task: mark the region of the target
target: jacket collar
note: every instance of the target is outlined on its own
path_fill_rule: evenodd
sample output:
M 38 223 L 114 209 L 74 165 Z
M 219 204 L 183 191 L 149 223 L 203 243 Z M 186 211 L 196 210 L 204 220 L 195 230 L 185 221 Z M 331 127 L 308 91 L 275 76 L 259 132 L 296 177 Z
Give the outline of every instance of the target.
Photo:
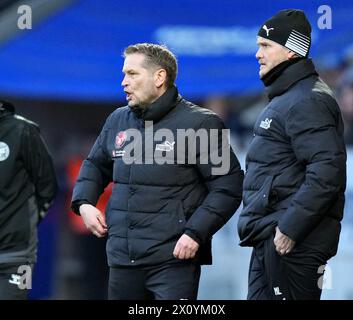
M 281 95 L 285 92 L 292 86 L 299 81 L 311 75 L 317 75 L 314 64 L 311 59 L 300 59 L 295 63 L 290 65 L 282 71 L 282 72 L 272 84 L 267 87 L 267 93 L 270 100 L 277 96 Z
M 173 109 L 182 98 L 178 93 L 178 89 L 174 86 L 168 89 L 165 93 L 154 102 L 148 106 L 146 108 L 142 109 L 138 107 L 129 108 L 134 112 L 138 118 L 142 118 L 145 121 L 153 121 L 157 122 Z

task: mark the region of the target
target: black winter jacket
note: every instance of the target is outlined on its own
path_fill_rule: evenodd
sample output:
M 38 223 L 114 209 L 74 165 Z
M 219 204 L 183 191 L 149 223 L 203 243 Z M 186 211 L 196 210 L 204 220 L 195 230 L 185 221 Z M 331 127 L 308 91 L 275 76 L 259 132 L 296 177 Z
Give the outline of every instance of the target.
M 57 187 L 57 183 L 52 160 L 45 144 L 41 137 L 38 126 L 34 123 L 24 118 L 14 114 L 13 106 L 0 101 L 0 228 L 0 264 L 17 263 L 34 263 L 36 259 L 37 239 L 37 224 L 43 218 L 54 198 Z
M 108 118 L 88 157 L 83 163 L 73 192 L 72 209 L 79 214 L 79 205 L 86 202 L 95 205 L 100 195 L 109 182 L 113 181 L 113 192 L 106 210 L 106 219 L 108 226 L 107 256 L 109 266 L 145 266 L 168 262 L 177 262 L 173 255 L 175 244 L 184 232 L 201 244 L 195 259 L 200 263 L 211 263 L 211 236 L 222 227 L 235 212 L 241 201 L 243 174 L 236 157 L 227 144 L 227 151 L 231 153 L 229 170 L 221 175 L 212 174 L 212 163 L 202 163 L 201 159 L 207 152 L 207 147 L 196 149 L 196 163 L 171 163 L 159 164 L 145 153 L 145 147 L 151 146 L 153 152 L 161 150 L 159 156 L 180 155 L 185 161 L 191 151 L 187 146 L 184 153 L 177 138 L 177 129 L 197 129 L 204 128 L 207 133 L 214 128 L 218 134 L 224 127 L 218 116 L 183 99 L 174 86 L 152 104 L 142 113 L 129 107 L 118 108 Z M 143 134 L 142 148 L 141 152 L 144 163 L 127 163 L 122 159 L 124 153 L 134 144 L 125 137 L 127 129 L 135 129 Z M 152 139 L 152 134 L 163 128 L 170 129 L 174 136 Z M 141 156 L 133 152 L 131 159 Z M 152 121 L 145 127 L 145 121 Z M 218 143 L 221 136 L 217 136 Z M 220 147 L 215 152 L 221 151 Z
M 277 224 L 282 232 L 297 242 L 331 255 L 336 254 L 340 231 L 340 222 L 343 216 L 345 185 L 346 187 L 346 153 L 343 138 L 343 125 L 340 110 L 330 89 L 318 76 L 311 60 L 302 59 L 286 68 L 283 72 L 268 88 L 270 102 L 260 115 L 254 127 L 254 136 L 247 155 L 243 197 L 244 206 L 238 222 L 238 230 L 242 246 L 254 246 L 271 235 Z

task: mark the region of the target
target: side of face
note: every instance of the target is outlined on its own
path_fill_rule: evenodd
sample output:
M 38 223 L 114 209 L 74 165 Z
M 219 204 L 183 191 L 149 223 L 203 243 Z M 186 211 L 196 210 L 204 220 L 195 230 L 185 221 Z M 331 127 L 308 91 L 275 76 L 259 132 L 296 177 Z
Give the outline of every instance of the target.
M 261 37 L 257 37 L 258 50 L 256 53 L 256 58 L 260 66 L 259 75 L 261 79 L 271 70 L 276 66 L 283 62 L 292 58 L 295 54 L 286 48 L 279 44 L 275 42 Z
M 156 100 L 160 95 L 161 85 L 162 87 L 165 81 L 161 81 L 161 73 L 166 72 L 165 71 L 152 66 L 147 66 L 144 55 L 139 53 L 134 53 L 132 54 L 128 54 L 125 58 L 123 69 L 124 77 L 122 83 L 128 104 L 131 107 L 138 106 L 143 107 L 150 104 Z

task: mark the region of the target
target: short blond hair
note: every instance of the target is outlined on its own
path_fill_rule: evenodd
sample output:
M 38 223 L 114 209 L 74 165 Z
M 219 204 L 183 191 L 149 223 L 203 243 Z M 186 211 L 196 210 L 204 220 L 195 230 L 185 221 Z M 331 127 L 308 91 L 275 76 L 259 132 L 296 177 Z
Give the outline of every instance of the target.
M 143 54 L 145 57 L 145 64 L 146 68 L 153 66 L 159 67 L 166 70 L 167 76 L 167 82 L 166 82 L 168 89 L 174 85 L 177 75 L 178 68 L 177 65 L 177 60 L 175 56 L 165 45 L 161 45 L 149 43 L 139 43 L 137 44 L 131 45 L 126 48 L 123 55 L 125 59 L 127 55 L 137 53 Z

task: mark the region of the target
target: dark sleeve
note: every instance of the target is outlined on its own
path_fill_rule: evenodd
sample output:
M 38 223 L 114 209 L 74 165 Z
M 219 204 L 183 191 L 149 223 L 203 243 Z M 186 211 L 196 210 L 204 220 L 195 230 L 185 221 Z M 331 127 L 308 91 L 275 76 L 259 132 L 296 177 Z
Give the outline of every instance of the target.
M 225 129 L 223 122 L 216 116 L 210 116 L 203 122 L 201 127 L 207 130 L 209 134 L 208 148 L 200 148 L 198 145 L 197 158 L 197 168 L 204 182 L 208 189 L 208 194 L 202 203 L 191 216 L 186 225 L 185 233 L 199 243 L 203 243 L 209 240 L 232 216 L 240 205 L 242 197 L 243 172 L 240 167 L 239 163 L 229 143 L 229 131 Z
M 105 187 L 112 181 L 113 162 L 106 148 L 106 142 L 108 129 L 109 117 L 100 134 L 94 144 L 87 158 L 84 160 L 80 169 L 79 175 L 74 187 L 71 206 L 72 210 L 77 214 L 79 214 L 79 205 L 86 203 L 96 205 L 100 196 L 104 191 Z
M 22 144 L 22 150 L 24 166 L 35 188 L 35 194 L 37 201 L 39 212 L 39 218 L 42 219 L 46 214 L 55 197 L 57 190 L 57 181 L 52 158 L 49 153 L 48 149 L 40 133 L 39 128 L 31 124 L 26 124 L 23 129 Z
M 338 111 L 338 107 L 329 109 L 328 103 L 320 100 L 308 100 L 304 103 L 293 107 L 287 118 L 286 131 L 291 140 L 292 147 L 298 160 L 303 166 L 303 170 L 305 170 L 305 179 L 297 192 L 293 198 L 287 210 L 279 222 L 279 227 L 282 232 L 297 242 L 302 241 L 320 222 L 327 213 L 330 208 L 335 202 L 339 193 L 344 192 L 345 187 L 346 165 L 346 153 L 343 139 L 337 128 L 337 124 L 340 119 L 340 115 Z

